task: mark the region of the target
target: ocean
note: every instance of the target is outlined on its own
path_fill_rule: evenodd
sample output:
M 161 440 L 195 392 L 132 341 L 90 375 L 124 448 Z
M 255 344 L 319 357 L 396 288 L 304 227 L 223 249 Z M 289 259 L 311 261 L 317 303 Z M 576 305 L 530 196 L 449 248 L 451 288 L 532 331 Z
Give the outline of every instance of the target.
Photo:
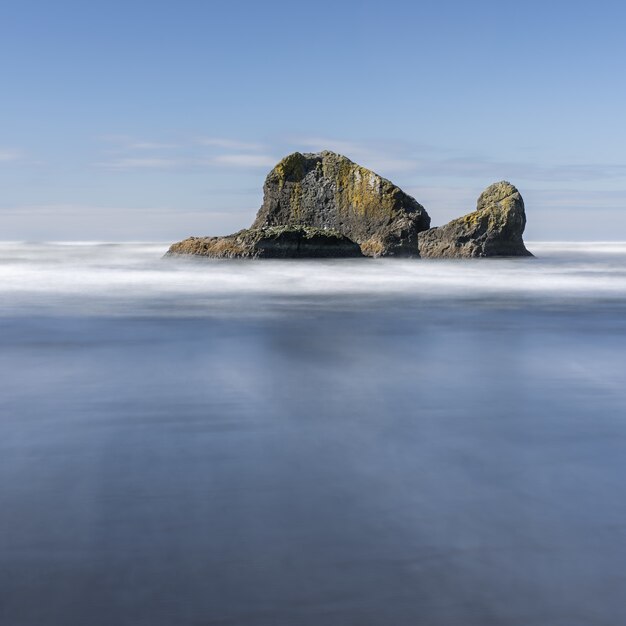
M 51 243 L 0 243 L 0 625 L 5 626 L 496 626 L 611 626 L 626 623 L 626 497 L 626 243 L 527 243 L 535 259 L 440 261 L 381 259 L 223 261 L 163 257 L 167 244 Z

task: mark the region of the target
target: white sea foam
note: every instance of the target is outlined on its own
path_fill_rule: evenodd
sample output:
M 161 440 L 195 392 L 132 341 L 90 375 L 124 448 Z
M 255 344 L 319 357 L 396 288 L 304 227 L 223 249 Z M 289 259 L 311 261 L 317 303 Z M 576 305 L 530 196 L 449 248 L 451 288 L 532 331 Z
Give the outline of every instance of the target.
M 0 293 L 3 314 L 57 310 L 61 313 L 185 314 L 228 309 L 242 313 L 254 313 L 255 304 L 268 299 L 304 299 L 314 303 L 362 298 L 372 299 L 399 298 L 425 303 L 431 300 L 464 300 L 512 303 L 517 301 L 587 303 L 596 300 L 619 302 L 626 300 L 626 243 L 542 243 L 528 244 L 537 258 L 468 260 L 355 259 L 300 261 L 220 261 L 191 258 L 163 258 L 167 244 L 117 244 L 103 242 L 51 243 L 0 243 Z

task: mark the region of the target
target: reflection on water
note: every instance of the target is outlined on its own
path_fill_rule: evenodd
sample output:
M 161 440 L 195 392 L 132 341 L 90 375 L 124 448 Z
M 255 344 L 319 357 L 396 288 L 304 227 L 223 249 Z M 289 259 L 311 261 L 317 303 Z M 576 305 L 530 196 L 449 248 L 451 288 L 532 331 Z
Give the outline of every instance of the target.
M 395 626 L 510 625 L 581 626 L 626 624 L 624 560 L 626 556 L 626 501 L 621 497 L 626 460 L 626 246 L 529 246 L 537 260 L 457 263 L 386 261 L 211 263 L 160 260 L 160 246 L 13 246 L 0 247 L 0 623 L 9 626 L 150 626 L 226 624 L 241 626 Z

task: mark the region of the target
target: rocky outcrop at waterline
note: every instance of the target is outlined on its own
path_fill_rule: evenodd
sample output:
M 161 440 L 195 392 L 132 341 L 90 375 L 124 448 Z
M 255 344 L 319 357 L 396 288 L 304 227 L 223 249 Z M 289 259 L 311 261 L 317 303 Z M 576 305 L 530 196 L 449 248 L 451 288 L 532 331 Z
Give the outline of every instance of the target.
M 533 256 L 525 247 L 522 237 L 526 222 L 524 203 L 521 194 L 513 185 L 504 180 L 488 187 L 478 198 L 476 210 L 443 226 L 426 230 L 419 234 L 419 253 L 422 258 L 460 258 L 510 256 Z
M 388 180 L 336 153 L 326 151 L 318 153 L 294 153 L 281 160 L 270 172 L 265 180 L 263 203 L 251 227 L 225 237 L 192 237 L 171 246 L 167 255 L 195 255 L 213 258 L 297 258 L 370 256 L 375 257 L 392 256 L 433 258 L 509 256 L 532 256 L 525 248 L 522 238 L 526 220 L 523 200 L 517 189 L 508 182 L 495 183 L 486 189 L 479 198 L 476 211 L 440 227 L 430 229 L 430 218 L 422 205 Z
M 335 231 L 301 226 L 275 226 L 271 227 L 246 229 L 225 237 L 191 237 L 171 246 L 167 255 L 189 254 L 215 258 L 324 258 L 357 257 L 363 256 L 359 245 Z

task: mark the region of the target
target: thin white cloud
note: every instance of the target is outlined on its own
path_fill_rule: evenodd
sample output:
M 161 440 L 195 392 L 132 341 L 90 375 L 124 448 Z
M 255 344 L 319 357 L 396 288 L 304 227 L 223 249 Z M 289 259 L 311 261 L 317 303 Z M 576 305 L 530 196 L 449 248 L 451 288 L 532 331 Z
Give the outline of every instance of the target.
M 195 170 L 208 167 L 253 168 L 272 168 L 278 160 L 271 156 L 260 154 L 223 154 L 205 158 L 130 157 L 118 158 L 100 162 L 95 165 L 101 168 L 115 170 L 146 170 L 150 169 L 173 170 Z
M 255 143 L 226 138 L 204 137 L 193 139 L 188 138 L 178 144 L 158 141 L 140 141 L 124 135 L 111 135 L 100 138 L 105 142 L 115 145 L 115 149 L 107 150 L 107 157 L 96 163 L 97 167 L 116 170 L 166 169 L 171 170 L 196 170 L 209 167 L 232 168 L 271 168 L 277 162 L 276 158 L 267 154 L 262 145 Z
M 170 149 L 174 149 L 180 147 L 176 144 L 144 141 L 138 141 L 136 142 L 128 143 L 126 147 L 130 150 L 151 150 Z
M 249 212 L 254 209 L 238 207 L 227 210 L 213 210 L 205 208 L 153 207 L 107 206 L 74 204 L 42 204 L 38 205 L 16 205 L 4 207 L 0 207 L 0 216 L 7 215 L 17 215 L 86 216 L 96 214 L 103 215 L 120 213 L 125 215 L 136 214 L 173 215 L 202 215 L 214 217 L 225 217 Z
M 102 139 L 118 146 L 97 166 L 117 170 L 168 169 L 193 170 L 210 167 L 241 169 L 271 169 L 278 160 L 272 153 L 283 156 L 292 152 L 318 152 L 325 149 L 337 152 L 405 186 L 414 186 L 418 184 L 437 185 L 447 179 L 454 186 L 464 186 L 463 180 L 470 184 L 481 184 L 504 178 L 513 182 L 558 184 L 626 179 L 626 165 L 606 163 L 550 164 L 530 160 L 504 161 L 482 155 L 475 155 L 414 143 L 398 141 L 355 141 L 323 136 L 292 136 L 277 139 L 269 149 L 259 143 L 224 137 L 206 137 L 188 138 L 177 143 L 155 140 L 141 140 L 123 135 L 112 135 Z M 9 161 L 20 157 L 17 152 L 8 150 L 0 151 L 0 160 Z
M 103 134 L 95 137 L 98 141 L 101 141 L 107 143 L 127 143 L 133 141 L 133 138 L 127 135 L 123 134 Z
M 5 215 L 17 214 L 48 215 L 88 215 L 94 213 L 102 212 L 117 213 L 139 212 L 144 211 L 150 212 L 161 211 L 166 211 L 169 209 L 116 207 L 107 207 L 91 205 L 67 204 L 61 203 L 57 204 L 17 205 L 4 207 L 0 208 L 0 214 Z
M 217 165 L 248 168 L 259 168 L 272 167 L 276 164 L 277 160 L 275 157 L 269 155 L 259 154 L 224 154 L 213 157 L 208 162 Z
M 5 149 L 0 149 L 0 162 L 9 162 L 16 161 L 22 158 L 21 153 L 15 150 Z
M 171 169 L 181 167 L 185 165 L 185 161 L 181 160 L 164 158 L 122 158 L 98 163 L 97 165 L 104 168 L 121 170 L 144 169 Z
M 196 143 L 205 146 L 238 151 L 261 151 L 265 149 L 263 145 L 256 143 L 247 142 L 225 138 L 201 137 L 196 140 Z
M 420 174 L 436 177 L 483 178 L 491 179 L 500 177 L 522 179 L 548 182 L 569 182 L 603 180 L 614 178 L 621 178 L 626 176 L 626 165 L 620 164 L 601 163 L 575 164 L 569 163 L 557 164 L 533 163 L 521 161 L 499 161 L 479 156 L 465 156 L 448 159 L 425 161 L 420 168 Z
M 113 152 L 120 152 L 136 150 L 144 151 L 155 150 L 167 150 L 181 147 L 179 144 L 170 142 L 156 141 L 139 139 L 126 135 L 108 135 L 100 136 L 99 140 L 114 146 L 112 149 Z

